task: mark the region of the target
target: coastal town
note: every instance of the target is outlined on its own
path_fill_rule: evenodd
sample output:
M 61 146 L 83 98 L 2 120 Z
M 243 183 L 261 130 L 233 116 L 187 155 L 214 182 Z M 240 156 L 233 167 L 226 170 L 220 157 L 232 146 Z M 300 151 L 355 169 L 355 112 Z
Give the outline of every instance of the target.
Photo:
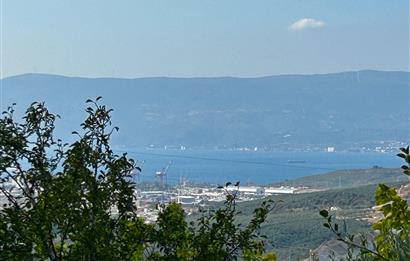
M 173 202 L 179 203 L 188 215 L 197 212 L 201 209 L 206 209 L 215 204 L 216 203 L 225 201 L 227 193 L 236 194 L 238 202 L 257 200 L 268 196 L 282 194 L 291 194 L 312 192 L 319 190 L 302 187 L 287 187 L 283 186 L 279 187 L 257 186 L 242 186 L 228 183 L 228 186 L 213 187 L 209 186 L 205 186 L 187 185 L 183 184 L 164 190 L 137 190 L 136 195 L 136 201 L 138 214 L 144 218 L 145 222 L 150 223 L 155 221 L 159 212 L 163 206 Z
M 175 202 L 181 205 L 188 215 L 197 212 L 201 209 L 206 209 L 215 204 L 225 201 L 227 193 L 235 194 L 238 202 L 250 201 L 255 200 L 262 199 L 268 196 L 283 194 L 295 194 L 313 192 L 318 191 L 318 189 L 310 189 L 307 187 L 296 187 L 282 186 L 278 187 L 264 186 L 241 186 L 239 182 L 235 184 L 227 183 L 223 186 L 201 185 L 191 184 L 185 181 L 174 186 L 157 183 L 151 183 L 149 189 L 146 183 L 142 186 L 146 188 L 139 188 L 139 184 L 135 183 L 136 189 L 134 194 L 138 215 L 144 218 L 145 223 L 152 223 L 156 221 L 159 211 L 171 202 Z M 9 179 L 8 181 L 1 184 L 1 189 L 9 192 L 16 196 L 22 193 L 14 179 Z M 0 194 L 0 210 L 8 202 L 7 198 L 4 194 Z M 112 206 L 111 214 L 116 215 L 119 210 Z M 16 170 L 8 170 L 12 172 Z

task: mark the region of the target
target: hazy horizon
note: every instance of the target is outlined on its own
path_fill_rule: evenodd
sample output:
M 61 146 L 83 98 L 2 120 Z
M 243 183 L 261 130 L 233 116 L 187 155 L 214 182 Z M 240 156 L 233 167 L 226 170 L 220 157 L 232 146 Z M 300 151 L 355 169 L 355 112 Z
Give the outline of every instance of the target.
M 22 76 L 27 75 L 41 75 L 61 77 L 72 78 L 95 79 L 120 79 L 131 80 L 138 79 L 161 78 L 187 79 L 202 78 L 206 79 L 209 78 L 226 78 L 249 79 L 253 79 L 273 77 L 282 76 L 304 76 L 327 75 L 349 73 L 373 72 L 402 73 L 410 73 L 410 70 L 388 70 L 366 69 L 361 70 L 341 71 L 318 73 L 292 73 L 276 74 L 272 74 L 257 76 L 233 76 L 229 75 L 211 76 L 204 76 L 200 75 L 196 76 L 185 76 L 187 77 L 179 76 L 152 76 L 130 77 L 122 77 L 98 76 L 94 76 L 72 75 L 58 74 L 43 72 L 29 72 L 13 75 L 7 76 L 3 78 L 0 78 L 0 80 L 9 78 Z

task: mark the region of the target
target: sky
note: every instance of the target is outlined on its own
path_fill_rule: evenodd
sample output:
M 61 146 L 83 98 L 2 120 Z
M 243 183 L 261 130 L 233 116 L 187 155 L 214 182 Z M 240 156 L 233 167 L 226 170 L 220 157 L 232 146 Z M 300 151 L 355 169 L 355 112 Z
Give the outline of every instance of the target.
M 252 77 L 283 74 L 311 74 L 371 69 L 394 71 L 409 71 L 409 0 L 261 0 L 250 1 L 240 0 L 121 0 L 115 1 L 93 0 L 1 0 L 1 78 L 26 73 L 46 73 L 72 76 L 95 77 L 116 77 L 131 78 L 160 76 L 179 77 L 212 77 L 219 76 Z

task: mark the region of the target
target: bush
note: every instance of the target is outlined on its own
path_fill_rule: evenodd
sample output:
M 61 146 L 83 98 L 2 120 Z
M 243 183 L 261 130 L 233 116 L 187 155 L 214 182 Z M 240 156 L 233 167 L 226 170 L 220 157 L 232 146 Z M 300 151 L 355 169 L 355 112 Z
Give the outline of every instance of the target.
M 369 242 L 369 237 L 361 235 L 359 243 L 354 239 L 358 237 L 339 230 L 339 224 L 333 222 L 332 217 L 327 210 L 321 210 L 319 214 L 326 219 L 324 226 L 330 230 L 336 235 L 337 239 L 347 244 L 349 248 L 346 258 L 348 260 L 386 260 L 395 261 L 410 260 L 410 210 L 407 201 L 403 199 L 399 196 L 394 188 L 387 186 L 383 184 L 379 184 L 375 195 L 377 207 L 383 213 L 383 218 L 373 225 L 374 232 L 373 233 L 374 240 Z M 409 147 L 399 149 L 401 152 L 397 155 L 405 160 L 406 164 L 402 166 L 403 174 L 410 176 L 410 162 Z M 358 255 L 353 254 L 355 249 L 360 250 Z
M 0 211 L 0 260 L 181 260 L 236 260 L 240 258 L 248 260 L 275 260 L 274 255 L 270 253 L 264 257 L 265 247 L 265 240 L 259 233 L 260 227 L 273 207 L 273 202 L 267 201 L 254 211 L 254 216 L 250 223 L 243 228 L 235 223 L 236 211 L 236 194 L 227 194 L 225 206 L 214 212 L 207 212 L 198 220 L 197 224 L 186 224 L 184 210 L 176 203 L 169 204 L 159 215 L 158 220 L 155 224 L 145 224 L 143 220 L 137 216 L 134 201 L 135 185 L 132 181 L 131 173 L 133 169 L 141 170 L 126 154 L 118 155 L 114 153 L 109 144 L 111 136 L 118 128 L 111 126 L 111 110 L 99 104 L 100 97 L 95 100 L 87 100 L 87 117 L 81 125 L 81 132 L 73 132 L 77 137 L 77 141 L 69 145 L 55 139 L 53 135 L 57 115 L 50 113 L 43 103 L 33 103 L 27 110 L 22 123 L 15 122 L 13 107 L 9 107 L 0 120 L 0 191 L 7 200 Z M 113 215 L 113 209 L 117 210 L 119 214 Z

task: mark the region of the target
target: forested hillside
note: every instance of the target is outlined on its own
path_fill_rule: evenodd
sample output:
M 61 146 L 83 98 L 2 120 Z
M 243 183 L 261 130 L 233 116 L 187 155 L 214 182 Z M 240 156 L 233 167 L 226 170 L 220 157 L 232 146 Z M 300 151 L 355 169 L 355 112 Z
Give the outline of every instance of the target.
M 152 78 L 130 79 L 99 78 L 95 79 L 36 74 L 22 75 L 3 79 L 3 102 L 5 106 L 17 102 L 16 111 L 22 111 L 33 101 L 45 101 L 50 110 L 58 113 L 65 119 L 57 125 L 59 133 L 69 134 L 85 116 L 81 109 L 85 100 L 91 97 L 103 96 L 108 106 L 114 108 L 115 124 L 121 127 L 120 134 L 113 141 L 116 146 L 180 145 L 209 147 L 258 146 L 279 149 L 300 147 L 331 146 L 346 148 L 365 146 L 379 146 L 379 141 L 404 141 L 408 138 L 409 130 L 408 122 L 409 114 L 408 108 L 398 107 L 397 104 L 408 104 L 409 72 L 397 72 L 362 71 L 319 75 L 288 75 L 257 78 Z

